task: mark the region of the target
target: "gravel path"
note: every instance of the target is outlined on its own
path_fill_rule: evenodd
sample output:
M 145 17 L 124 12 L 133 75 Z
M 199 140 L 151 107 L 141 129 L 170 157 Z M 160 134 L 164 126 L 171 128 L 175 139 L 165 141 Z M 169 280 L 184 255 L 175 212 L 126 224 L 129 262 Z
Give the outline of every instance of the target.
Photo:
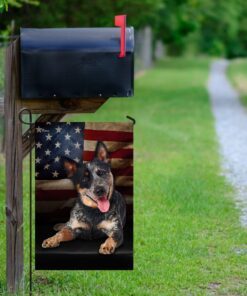
M 215 126 L 219 141 L 222 160 L 223 173 L 236 190 L 236 205 L 241 211 L 241 216 L 240 218 L 242 226 L 247 227 L 247 110 L 241 105 L 238 94 L 231 85 L 228 80 L 226 74 L 226 69 L 228 65 L 228 62 L 224 60 L 220 60 L 213 63 L 211 67 L 210 75 L 208 83 L 208 89 L 211 99 L 213 112 L 215 117 Z

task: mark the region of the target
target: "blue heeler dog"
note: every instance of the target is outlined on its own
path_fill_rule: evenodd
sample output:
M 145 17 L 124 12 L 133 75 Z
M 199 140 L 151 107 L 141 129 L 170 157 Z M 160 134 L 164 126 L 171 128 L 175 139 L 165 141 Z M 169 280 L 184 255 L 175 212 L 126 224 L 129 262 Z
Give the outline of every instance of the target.
M 60 224 L 54 227 L 58 232 L 53 236 L 43 241 L 42 248 L 51 248 L 58 247 L 60 243 L 73 240 L 77 238 L 86 239 L 95 239 L 107 237 L 104 243 L 99 247 L 99 254 L 110 254 L 114 253 L 115 249 L 123 243 L 123 229 L 126 217 L 126 206 L 125 201 L 122 195 L 114 189 L 114 179 L 111 171 L 108 151 L 104 143 L 98 141 L 95 151 L 95 157 L 91 162 L 78 164 L 70 160 L 65 160 L 64 165 L 68 175 L 71 179 L 78 193 L 78 199 L 70 214 L 70 218 L 68 222 L 64 224 Z

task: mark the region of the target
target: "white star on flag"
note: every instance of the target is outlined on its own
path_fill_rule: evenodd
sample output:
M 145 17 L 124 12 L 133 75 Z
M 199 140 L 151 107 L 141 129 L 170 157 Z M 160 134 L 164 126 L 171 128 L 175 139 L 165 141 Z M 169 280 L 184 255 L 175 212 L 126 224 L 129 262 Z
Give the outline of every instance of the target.
M 46 138 L 47 142 L 49 139 L 50 141 L 52 137 L 49 133 L 47 136 L 46 134 Z
M 80 148 L 80 144 L 77 142 L 75 145 L 74 143 L 75 147 L 75 148 L 79 149 Z
M 60 158 L 61 157 L 56 156 L 58 157 L 55 157 L 54 161 L 57 162 L 59 162 Z
M 59 173 L 56 171 L 55 171 L 52 173 L 54 178 L 58 177 Z
M 50 155 L 51 152 L 48 148 L 45 152 L 46 155 Z
M 46 164 L 44 167 L 45 170 L 48 170 L 50 166 L 49 164 Z
M 75 133 L 80 133 L 81 129 L 78 127 L 76 128 L 75 129 Z
M 41 160 L 38 156 L 35 161 L 37 162 L 35 163 L 40 163 Z
M 37 141 L 36 146 L 37 148 L 41 148 L 42 147 L 42 143 L 38 142 Z
M 67 148 L 65 151 L 65 155 L 69 155 L 70 154 L 70 150 Z
M 71 137 L 68 133 L 65 135 L 65 139 L 67 140 L 70 140 L 70 136 Z
M 60 142 L 56 142 L 55 145 L 56 148 L 60 148 L 61 144 Z
M 42 132 L 42 128 L 38 126 L 36 129 L 37 133 L 41 133 Z
M 75 158 L 74 161 L 78 163 L 80 160 L 79 158 Z
M 57 133 L 60 133 L 62 129 L 61 127 L 57 127 L 56 130 Z

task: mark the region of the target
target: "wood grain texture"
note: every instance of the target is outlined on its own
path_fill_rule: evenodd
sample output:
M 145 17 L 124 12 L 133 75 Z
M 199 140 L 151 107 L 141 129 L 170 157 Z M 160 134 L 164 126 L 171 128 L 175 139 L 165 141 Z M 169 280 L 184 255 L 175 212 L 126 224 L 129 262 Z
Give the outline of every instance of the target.
M 80 99 L 26 99 L 21 101 L 21 108 L 26 108 L 31 109 L 33 114 L 50 114 L 59 113 L 63 114 L 72 113 L 93 113 L 99 109 L 107 100 L 107 98 L 84 98 Z
M 19 53 L 19 42 L 15 41 L 8 47 L 6 55 L 6 76 L 5 101 L 4 99 L 5 106 L 4 110 L 5 116 L 6 165 L 6 220 L 7 242 L 6 273 L 7 271 L 7 287 L 9 292 L 14 292 L 21 288 L 23 273 L 23 210 L 22 187 L 22 133 L 21 124 L 19 120 L 18 114 L 21 104 L 19 97 L 19 65 L 18 61 Z

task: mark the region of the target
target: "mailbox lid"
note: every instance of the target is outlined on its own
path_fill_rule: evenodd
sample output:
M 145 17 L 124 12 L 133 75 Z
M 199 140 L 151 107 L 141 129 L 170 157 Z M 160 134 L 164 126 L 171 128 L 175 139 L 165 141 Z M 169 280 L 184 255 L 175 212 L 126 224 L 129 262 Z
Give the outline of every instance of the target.
M 126 28 L 126 57 L 122 58 L 117 57 L 120 51 L 120 28 L 79 28 L 57 29 L 33 29 L 21 28 L 21 94 L 22 98 L 53 98 L 51 97 L 64 98 L 97 97 L 123 97 L 133 95 L 134 59 L 134 28 Z
M 26 52 L 39 51 L 74 51 L 78 50 L 81 52 L 103 52 L 118 53 L 120 49 L 120 28 L 70 28 L 62 29 L 58 28 L 48 29 L 21 28 L 21 49 Z M 134 52 L 134 29 L 131 27 L 126 28 L 126 52 Z

